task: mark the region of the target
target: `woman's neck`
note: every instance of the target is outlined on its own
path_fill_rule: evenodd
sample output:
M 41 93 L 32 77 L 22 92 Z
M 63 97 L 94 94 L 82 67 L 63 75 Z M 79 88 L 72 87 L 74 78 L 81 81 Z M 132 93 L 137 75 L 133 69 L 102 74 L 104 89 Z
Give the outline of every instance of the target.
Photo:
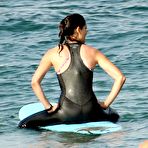
M 76 40 L 71 40 L 67 39 L 66 41 L 65 39 L 65 43 L 70 44 L 78 43 L 79 44 L 84 44 L 84 43 L 80 41 L 75 39 Z

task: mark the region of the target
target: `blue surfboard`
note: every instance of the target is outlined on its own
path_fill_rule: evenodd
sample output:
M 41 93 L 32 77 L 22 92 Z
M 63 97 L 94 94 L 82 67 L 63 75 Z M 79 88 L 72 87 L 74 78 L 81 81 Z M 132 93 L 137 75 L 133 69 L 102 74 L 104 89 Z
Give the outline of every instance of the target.
M 66 124 L 52 125 L 43 127 L 39 127 L 42 129 L 49 130 L 56 132 L 71 132 L 85 134 L 104 134 L 119 131 L 123 128 L 118 124 L 117 124 L 107 121 L 100 121 L 98 122 L 92 122 L 77 124 Z M 26 105 L 22 107 L 19 111 L 19 119 L 22 120 L 27 117 L 31 115 L 40 111 L 44 110 L 44 106 L 40 103 L 33 103 Z M 54 105 L 54 103 L 51 104 Z

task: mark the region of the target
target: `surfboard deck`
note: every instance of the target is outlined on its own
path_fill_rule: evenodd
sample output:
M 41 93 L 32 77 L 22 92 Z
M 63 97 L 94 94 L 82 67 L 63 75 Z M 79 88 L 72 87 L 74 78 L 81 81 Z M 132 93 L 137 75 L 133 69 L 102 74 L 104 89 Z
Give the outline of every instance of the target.
M 43 127 L 39 127 L 42 129 L 49 130 L 56 132 L 71 132 L 85 134 L 104 134 L 119 131 L 123 128 L 118 124 L 117 124 L 107 121 L 99 121 L 97 122 L 92 122 L 76 124 L 66 124 L 52 125 Z M 19 111 L 19 119 L 22 120 L 27 117 L 31 115 L 40 111 L 44 110 L 44 106 L 40 103 L 33 103 L 26 105 L 22 107 Z M 52 103 L 53 106 L 56 103 Z

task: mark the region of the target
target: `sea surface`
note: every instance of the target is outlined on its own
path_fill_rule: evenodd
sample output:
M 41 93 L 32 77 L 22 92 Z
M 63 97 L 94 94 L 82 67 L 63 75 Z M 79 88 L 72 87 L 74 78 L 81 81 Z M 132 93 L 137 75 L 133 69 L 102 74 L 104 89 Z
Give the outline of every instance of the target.
M 68 0 L 1 0 L 0 3 L 0 147 L 5 148 L 137 148 L 139 144 L 148 138 L 148 0 L 76 0 L 72 1 Z M 18 113 L 20 108 L 24 105 L 38 101 L 31 88 L 30 84 L 32 75 L 37 67 L 43 54 L 49 49 L 57 45 L 59 41 L 58 34 L 58 27 L 59 23 L 66 15 L 71 13 L 79 13 L 83 15 L 87 21 L 88 33 L 86 40 L 86 44 L 93 46 L 101 51 L 117 66 L 118 66 L 125 75 L 127 79 L 124 86 L 116 100 L 112 105 L 113 108 L 117 110 L 121 117 L 118 123 L 122 126 L 122 130 L 118 132 L 102 135 L 85 135 L 69 133 L 60 133 L 48 131 L 41 131 L 22 129 L 16 128 L 19 122 Z M 98 99 L 103 100 L 107 96 L 111 89 L 113 81 L 98 65 L 94 71 L 94 83 L 93 88 Z M 52 68 L 45 77 L 42 83 L 43 88 L 48 99 L 53 102 L 57 102 L 60 93 L 60 89 L 57 81 L 56 74 Z

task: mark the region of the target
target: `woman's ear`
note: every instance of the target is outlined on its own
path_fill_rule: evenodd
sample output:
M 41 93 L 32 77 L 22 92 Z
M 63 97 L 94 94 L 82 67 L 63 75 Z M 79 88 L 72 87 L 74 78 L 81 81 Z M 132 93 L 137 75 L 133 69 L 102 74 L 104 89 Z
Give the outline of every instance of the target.
M 71 36 L 73 39 L 77 39 L 78 35 L 79 37 L 80 31 L 80 27 L 78 27 L 74 30 L 74 34 Z
M 79 26 L 76 28 L 76 32 L 79 33 L 81 32 L 81 30 Z

